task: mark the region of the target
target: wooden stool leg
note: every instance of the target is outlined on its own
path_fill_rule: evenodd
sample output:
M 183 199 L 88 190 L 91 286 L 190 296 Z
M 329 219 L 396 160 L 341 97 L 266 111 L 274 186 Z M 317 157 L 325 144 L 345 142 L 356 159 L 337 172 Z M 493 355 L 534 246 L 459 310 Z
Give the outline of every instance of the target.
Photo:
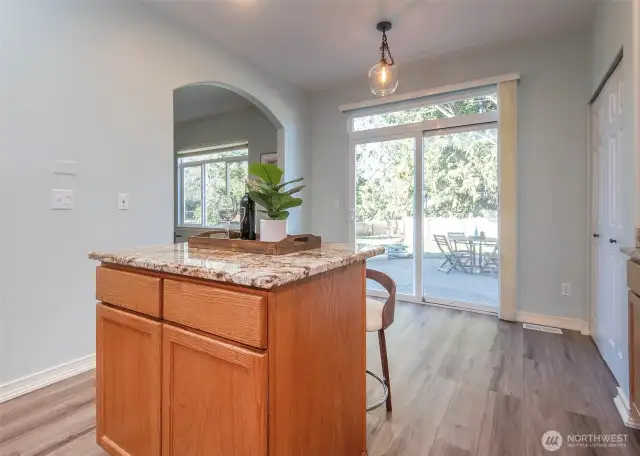
M 391 388 L 388 362 L 386 342 L 384 330 L 379 330 L 378 332 L 381 360 L 383 375 L 386 385 L 388 389 L 388 396 L 386 404 L 387 411 L 392 411 Z

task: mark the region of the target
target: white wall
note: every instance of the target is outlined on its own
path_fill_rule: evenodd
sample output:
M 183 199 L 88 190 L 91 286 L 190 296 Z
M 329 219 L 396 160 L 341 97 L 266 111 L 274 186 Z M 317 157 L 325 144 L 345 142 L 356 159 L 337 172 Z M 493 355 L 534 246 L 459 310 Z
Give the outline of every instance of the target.
M 638 123 L 638 104 L 633 101 L 637 99 L 634 93 L 634 59 L 638 59 L 638 49 L 633 47 L 632 1 L 612 1 L 599 3 L 593 28 L 591 54 L 592 66 L 590 76 L 590 84 L 592 92 L 598 87 L 622 47 L 624 49 L 623 66 L 623 77 L 625 85 L 624 100 L 625 114 L 622 143 L 623 147 L 621 158 L 625 174 L 619 177 L 618 184 L 623 186 L 622 194 L 624 207 L 620 214 L 625 218 L 624 225 L 630 227 L 623 240 L 619 240 L 620 245 L 630 246 L 635 244 L 635 230 L 636 210 L 640 197 L 636 191 L 636 155 L 638 151 L 636 140 L 636 132 Z M 622 353 L 621 359 L 613 348 L 604 343 L 601 350 L 610 350 L 610 353 L 604 353 L 610 368 L 622 389 L 629 396 L 629 352 L 627 343 L 623 342 L 618 347 Z M 619 320 L 613 323 L 622 332 L 620 341 L 628 341 L 628 316 L 626 295 L 622 295 L 620 302 L 611 303 L 611 314 L 617 316 Z M 615 286 L 624 287 L 623 283 Z
M 218 144 L 240 140 L 249 140 L 249 162 L 260 162 L 260 154 L 277 152 L 277 129 L 265 115 L 256 107 L 248 107 L 175 124 L 174 134 L 175 150 L 184 148 L 210 144 Z
M 534 43 L 481 49 L 440 59 L 400 67 L 400 82 L 398 93 L 407 92 L 519 71 L 522 77 L 519 87 L 519 140 L 518 189 L 519 193 L 518 234 L 519 249 L 518 308 L 522 311 L 587 320 L 586 291 L 587 244 L 586 221 L 587 216 L 586 173 L 587 104 L 589 97 L 589 35 L 585 32 L 573 36 Z M 348 242 L 348 153 L 347 116 L 338 111 L 338 105 L 372 98 L 364 76 L 339 86 L 313 94 L 310 99 L 310 133 L 312 165 L 312 224 L 314 231 L 331 240 Z M 573 295 L 565 298 L 560 295 L 561 281 L 573 284 Z
M 269 108 L 285 127 L 286 171 L 291 175 L 306 175 L 305 99 L 297 90 L 228 55 L 142 3 L 109 1 L 72 2 L 0 2 L 0 151 L 0 192 L 2 196 L 0 317 L 2 337 L 0 384 L 95 352 L 94 263 L 86 258 L 90 250 L 122 248 L 145 244 L 173 242 L 173 89 L 186 84 L 204 81 L 227 83 L 257 98 Z M 49 207 L 49 190 L 57 187 L 75 190 L 75 211 L 52 211 Z M 78 176 L 69 178 L 52 174 L 55 159 L 77 160 Z M 131 211 L 116 211 L 117 192 L 131 193 Z M 292 225 L 304 226 L 306 215 L 302 212 L 294 215 Z

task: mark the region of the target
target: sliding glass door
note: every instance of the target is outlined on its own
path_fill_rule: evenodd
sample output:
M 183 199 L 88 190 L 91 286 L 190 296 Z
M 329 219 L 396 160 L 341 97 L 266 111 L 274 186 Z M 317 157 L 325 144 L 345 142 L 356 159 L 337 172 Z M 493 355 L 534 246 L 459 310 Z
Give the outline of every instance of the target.
M 362 111 L 350 118 L 349 129 L 351 148 L 350 163 L 351 215 L 350 240 L 353 246 L 378 245 L 385 247 L 385 254 L 368 260 L 367 267 L 387 273 L 395 282 L 400 299 L 418 302 L 429 302 L 498 312 L 498 293 L 499 247 L 498 224 L 498 119 L 496 87 L 485 87 L 472 92 L 456 93 L 435 99 Z M 368 286 L 371 294 L 383 296 L 385 291 L 372 281 Z

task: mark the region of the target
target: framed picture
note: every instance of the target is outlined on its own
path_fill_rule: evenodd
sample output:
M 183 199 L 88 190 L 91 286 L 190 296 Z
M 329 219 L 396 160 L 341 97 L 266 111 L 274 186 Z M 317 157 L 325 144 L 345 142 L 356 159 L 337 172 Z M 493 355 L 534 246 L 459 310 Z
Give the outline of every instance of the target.
M 272 164 L 277 165 L 278 159 L 277 153 L 266 153 L 260 155 L 260 160 L 261 164 Z

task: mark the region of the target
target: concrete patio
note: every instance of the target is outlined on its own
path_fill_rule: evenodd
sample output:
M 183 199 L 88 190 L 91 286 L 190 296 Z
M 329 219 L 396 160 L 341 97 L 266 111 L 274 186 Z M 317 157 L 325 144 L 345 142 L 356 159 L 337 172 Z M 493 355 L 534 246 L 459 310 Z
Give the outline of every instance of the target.
M 448 274 L 437 270 L 443 262 L 443 257 L 427 253 L 424 258 L 423 265 L 423 272 L 424 296 L 432 298 L 498 307 L 498 277 L 496 273 L 468 274 L 454 269 Z M 397 293 L 413 294 L 414 258 L 398 259 L 388 259 L 385 254 L 368 260 L 367 267 L 386 273 L 396 281 Z M 383 290 L 380 286 L 368 280 L 368 288 Z

